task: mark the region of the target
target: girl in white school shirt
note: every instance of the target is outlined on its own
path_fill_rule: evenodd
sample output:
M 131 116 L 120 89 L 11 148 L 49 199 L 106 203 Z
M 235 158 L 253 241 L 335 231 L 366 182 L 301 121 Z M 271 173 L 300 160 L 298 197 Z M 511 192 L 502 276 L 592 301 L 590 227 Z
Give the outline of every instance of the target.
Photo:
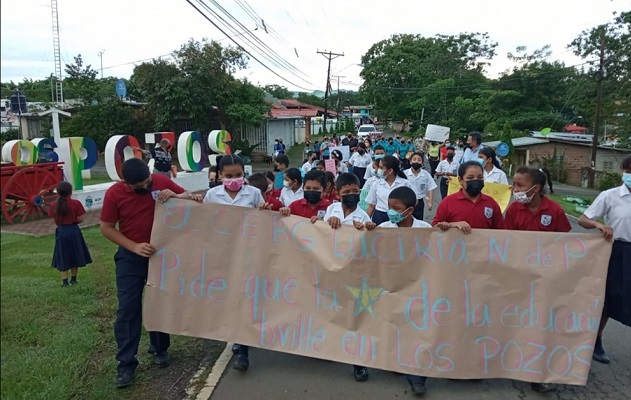
M 294 201 L 304 199 L 304 192 L 302 188 L 302 174 L 300 170 L 296 168 L 290 168 L 285 171 L 285 174 L 283 184 L 283 188 L 280 195 L 279 199 L 284 206 L 287 207 Z
M 243 161 L 239 156 L 233 155 L 226 155 L 219 161 L 218 170 L 219 175 L 222 179 L 222 185 L 214 187 L 207 192 L 203 200 L 204 203 L 211 203 L 256 208 L 265 208 L 265 203 L 260 189 L 245 184 L 245 174 Z M 249 364 L 249 350 L 248 346 L 240 345 L 234 345 L 232 351 L 237 354 L 232 368 L 243 371 L 248 370 Z
M 497 159 L 495 151 L 489 147 L 485 147 L 479 150 L 478 157 L 478 162 L 482 165 L 484 172 L 484 182 L 503 184 L 508 186 L 508 180 L 505 172 L 501 170 L 499 162 Z
M 411 186 L 405 175 L 400 169 L 400 162 L 395 156 L 385 156 L 380 161 L 379 168 L 376 173 L 379 179 L 372 187 L 368 195 L 366 200 L 369 205 L 366 211 L 369 216 L 371 216 L 373 222 L 378 225 L 389 220 L 387 215 L 388 207 L 388 198 L 392 190 L 402 186 L 411 187 Z

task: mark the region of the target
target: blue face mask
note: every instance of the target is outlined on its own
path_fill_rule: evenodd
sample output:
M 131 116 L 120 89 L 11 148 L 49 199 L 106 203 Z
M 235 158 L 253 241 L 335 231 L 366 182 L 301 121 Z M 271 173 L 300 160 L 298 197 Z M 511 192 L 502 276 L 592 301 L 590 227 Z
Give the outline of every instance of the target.
M 387 209 L 387 215 L 389 219 L 390 223 L 397 224 L 404 220 L 404 218 L 403 214 L 391 209 Z
M 625 185 L 630 188 L 631 188 L 631 173 L 623 173 L 622 180 Z
M 480 164 L 483 168 L 485 164 L 485 160 L 480 159 L 478 158 L 477 160 L 479 164 Z
M 375 160 L 379 160 L 383 158 L 384 158 L 385 155 L 383 154 L 378 154 L 380 155 L 375 155 L 374 158 Z

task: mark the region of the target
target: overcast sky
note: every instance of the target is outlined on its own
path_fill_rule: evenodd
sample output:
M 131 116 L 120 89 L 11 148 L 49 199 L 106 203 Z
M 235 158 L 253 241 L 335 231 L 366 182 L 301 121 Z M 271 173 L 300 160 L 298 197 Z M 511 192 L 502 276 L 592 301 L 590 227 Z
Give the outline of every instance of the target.
M 522 44 L 532 51 L 547 44 L 552 44 L 552 57 L 573 66 L 582 62 L 565 48 L 581 31 L 612 20 L 612 12 L 631 9 L 631 0 L 362 0 L 329 0 L 311 1 L 289 0 L 217 0 L 216 2 L 249 29 L 260 28 L 252 33 L 299 71 L 287 72 L 253 51 L 253 55 L 290 83 L 275 75 L 251 59 L 247 70 L 237 74 L 259 85 L 274 83 L 296 90 L 324 90 L 327 62 L 316 50 L 326 50 L 346 54 L 332 62 L 332 75 L 342 75 L 340 88 L 356 90 L 362 81 L 359 76 L 361 56 L 375 43 L 393 34 L 406 33 L 428 36 L 466 32 L 487 32 L 499 45 L 488 74 L 494 76 L 512 66 L 505 55 Z M 100 71 L 99 51 L 103 50 L 103 75 L 129 78 L 137 61 L 168 54 L 190 39 L 211 38 L 226 44 L 231 43 L 185 0 L 58 0 L 62 64 L 73 62 L 73 56 L 80 53 L 87 64 Z M 1 81 L 20 81 L 24 78 L 44 79 L 54 72 L 50 0 L 1 1 Z M 269 33 L 263 31 L 262 24 L 243 10 L 241 5 L 251 7 L 264 21 Z M 250 49 L 243 37 L 235 37 L 239 43 Z M 219 9 L 210 0 L 204 0 L 214 11 Z

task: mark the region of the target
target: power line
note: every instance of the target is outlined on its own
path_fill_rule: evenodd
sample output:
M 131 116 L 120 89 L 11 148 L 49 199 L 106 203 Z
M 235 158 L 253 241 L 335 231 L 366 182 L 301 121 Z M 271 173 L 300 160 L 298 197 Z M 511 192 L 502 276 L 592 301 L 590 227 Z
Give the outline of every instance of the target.
M 230 39 L 236 46 L 253 59 L 266 69 L 284 81 L 294 86 L 304 90 L 313 90 L 301 86 L 294 83 L 279 74 L 263 63 L 232 38 L 222 29 L 213 21 L 191 2 L 191 0 L 186 0 L 187 4 L 188 3 L 201 15 L 216 28 L 224 35 Z

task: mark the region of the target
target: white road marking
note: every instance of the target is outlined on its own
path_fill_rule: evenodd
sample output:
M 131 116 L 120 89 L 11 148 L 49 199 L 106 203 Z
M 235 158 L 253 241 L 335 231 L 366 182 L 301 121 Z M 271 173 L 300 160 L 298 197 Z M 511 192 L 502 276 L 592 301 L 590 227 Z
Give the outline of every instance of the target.
M 227 343 L 225 348 L 214 364 L 210 373 L 203 386 L 197 395 L 196 400 L 208 400 L 211 396 L 220 379 L 227 367 L 233 355 L 232 350 L 233 343 Z

